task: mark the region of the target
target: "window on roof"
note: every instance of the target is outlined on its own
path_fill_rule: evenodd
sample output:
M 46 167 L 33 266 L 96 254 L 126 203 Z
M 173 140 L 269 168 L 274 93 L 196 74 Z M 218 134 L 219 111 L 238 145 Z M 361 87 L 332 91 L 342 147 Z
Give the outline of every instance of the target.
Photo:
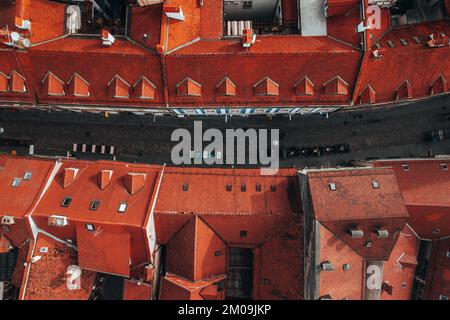
M 217 251 L 215 251 L 214 255 L 217 256 L 221 256 L 222 254 L 223 253 L 219 250 Z
M 257 192 L 261 192 L 261 185 L 259 184 L 256 185 L 256 190 Z
M 448 169 L 448 165 L 446 164 L 441 164 L 441 169 L 447 171 Z
M 91 202 L 90 209 L 90 210 L 95 211 L 97 210 L 100 204 L 100 200 L 94 200 Z
M 229 184 L 226 185 L 226 190 L 227 192 L 231 192 L 232 190 L 232 186 Z
M 245 230 L 241 230 L 240 233 L 240 237 L 242 238 L 246 238 L 247 236 L 247 231 Z
M 329 183 L 329 189 L 332 191 L 336 191 L 336 184 L 334 183 Z
M 32 172 L 30 171 L 26 171 L 24 175 L 23 180 L 31 180 L 32 176 Z
M 378 181 L 374 181 L 376 180 L 372 181 L 372 185 L 373 189 L 379 189 L 379 185 Z
M 14 178 L 11 185 L 13 187 L 18 187 L 20 184 L 22 180 L 21 178 Z
M 70 197 L 65 197 L 62 202 L 61 205 L 61 207 L 69 207 L 72 201 L 72 198 Z
M 350 264 L 348 263 L 344 264 L 343 265 L 343 270 L 346 271 L 350 269 Z
M 85 227 L 86 225 L 86 230 L 91 232 L 95 231 L 95 228 L 93 224 L 86 224 Z
M 438 228 L 436 228 L 432 230 L 432 233 L 435 234 L 439 234 L 441 230 Z
M 246 186 L 247 185 L 243 184 L 241 186 L 241 192 L 246 192 Z
M 276 192 L 276 185 L 271 185 L 270 188 L 271 192 Z
M 125 213 L 126 209 L 127 209 L 128 203 L 126 202 L 121 202 L 119 205 L 118 212 L 121 213 Z
M 182 190 L 185 192 L 187 192 L 189 188 L 189 184 L 185 183 L 184 183 L 182 187 Z
M 439 300 L 449 300 L 448 297 L 448 296 L 443 295 L 439 295 Z
M 408 164 L 403 164 L 402 167 L 404 171 L 409 171 L 410 169 Z

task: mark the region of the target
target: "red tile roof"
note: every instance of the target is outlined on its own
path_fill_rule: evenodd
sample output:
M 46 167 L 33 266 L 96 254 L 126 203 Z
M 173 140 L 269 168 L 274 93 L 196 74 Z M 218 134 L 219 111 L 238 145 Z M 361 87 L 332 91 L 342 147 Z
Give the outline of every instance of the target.
M 308 171 L 308 179 L 314 213 L 317 220 L 340 239 L 364 258 L 387 259 L 396 241 L 398 232 L 404 227 L 408 214 L 393 171 L 389 169 L 366 169 L 338 170 Z M 351 227 L 365 232 L 362 237 L 354 238 L 348 233 Z M 377 237 L 376 229 L 384 229 L 388 231 L 388 236 L 384 238 Z M 372 184 L 376 183 L 377 187 Z

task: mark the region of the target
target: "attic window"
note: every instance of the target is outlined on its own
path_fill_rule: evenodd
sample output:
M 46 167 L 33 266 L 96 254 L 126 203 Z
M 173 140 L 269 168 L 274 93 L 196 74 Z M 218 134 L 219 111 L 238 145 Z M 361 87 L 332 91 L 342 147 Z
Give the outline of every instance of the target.
M 389 237 L 389 233 L 388 230 L 384 229 L 380 229 L 376 230 L 376 231 L 378 238 L 385 238 Z
M 414 41 L 418 44 L 422 43 L 421 42 L 420 38 L 418 36 L 414 36 L 412 37 Z
M 95 211 L 97 210 L 100 204 L 100 200 L 94 200 L 91 202 L 90 209 L 90 210 Z
M 22 180 L 21 178 L 14 178 L 12 182 L 12 187 L 18 187 L 20 184 Z
M 120 213 L 125 213 L 125 212 L 127 208 L 128 203 L 126 202 L 121 202 L 119 206 L 118 211 Z
M 247 231 L 245 230 L 241 230 L 240 233 L 240 237 L 242 238 L 246 238 L 247 236 Z
M 276 192 L 276 185 L 271 185 L 270 188 L 271 192 Z
M 329 183 L 329 189 L 332 191 L 336 191 L 336 184 L 334 183 Z
M 256 190 L 257 192 L 261 192 L 261 185 L 259 184 L 256 185 Z
M 183 183 L 182 190 L 185 192 L 187 192 L 189 188 L 189 184 L 185 183 L 184 185 Z
M 69 207 L 71 203 L 72 199 L 71 197 L 65 197 L 62 202 L 61 205 L 61 207 Z
M 229 184 L 226 185 L 226 190 L 227 192 L 231 192 L 232 190 L 232 186 Z
M 31 180 L 32 176 L 32 172 L 28 171 L 26 171 L 24 175 L 23 180 Z
M 241 192 L 246 192 L 246 186 L 247 185 L 243 184 L 241 186 Z
M 404 171 L 409 171 L 410 169 L 408 164 L 403 164 L 402 167 Z
M 372 181 L 372 185 L 373 189 L 379 189 L 379 185 L 378 181 Z
M 334 269 L 334 265 L 328 261 L 326 261 L 321 263 L 321 269 L 324 271 L 333 271 Z
M 93 224 L 86 224 L 85 227 L 86 225 L 86 230 L 91 232 L 95 231 L 95 228 Z
M 352 238 L 362 238 L 364 236 L 364 232 L 361 230 L 354 228 L 350 228 L 348 231 Z
M 448 165 L 446 164 L 441 164 L 440 167 L 441 165 L 441 169 L 447 171 L 448 169 Z

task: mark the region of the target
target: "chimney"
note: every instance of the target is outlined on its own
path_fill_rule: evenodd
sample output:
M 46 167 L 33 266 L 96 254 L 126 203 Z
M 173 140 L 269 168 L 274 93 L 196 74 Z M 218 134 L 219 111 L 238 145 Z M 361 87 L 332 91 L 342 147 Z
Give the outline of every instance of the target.
M 251 28 L 247 28 L 243 30 L 243 46 L 244 48 L 248 48 L 253 44 L 254 44 L 256 40 L 256 36 Z
M 145 183 L 146 178 L 146 174 L 144 173 L 128 173 L 125 178 L 125 185 L 128 191 L 131 195 L 135 194 L 143 188 Z
M 110 184 L 113 172 L 112 170 L 101 170 L 99 174 L 99 185 L 100 189 L 104 189 Z
M 64 177 L 63 188 L 66 188 L 72 184 L 75 180 L 77 176 L 79 169 L 77 168 L 66 168 L 64 172 Z
M 107 30 L 106 29 L 102 29 L 101 32 L 102 45 L 108 47 L 112 46 L 112 45 L 115 41 L 115 37 Z

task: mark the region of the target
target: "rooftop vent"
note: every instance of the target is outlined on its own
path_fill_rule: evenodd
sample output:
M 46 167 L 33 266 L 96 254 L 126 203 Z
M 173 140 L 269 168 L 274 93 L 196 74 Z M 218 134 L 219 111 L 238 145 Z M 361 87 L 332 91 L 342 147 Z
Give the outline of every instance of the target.
M 144 173 L 128 173 L 125 178 L 125 184 L 128 191 L 131 195 L 134 195 L 144 187 L 146 178 L 146 174 Z
M 378 238 L 387 238 L 389 237 L 389 233 L 388 230 L 384 229 L 377 229 L 376 231 Z
M 108 30 L 104 29 L 102 29 L 101 32 L 102 45 L 108 47 L 112 46 L 113 43 L 114 45 L 115 39 L 115 38 Z
M 253 29 L 249 28 L 247 28 L 243 30 L 243 35 L 242 44 L 244 48 L 249 48 L 255 43 L 256 39 L 256 34 L 254 34 Z
M 326 261 L 321 263 L 321 269 L 324 271 L 333 271 L 334 269 L 334 265 L 328 261 Z
M 48 218 L 48 225 L 50 226 L 59 227 L 63 227 L 67 225 L 68 225 L 67 217 L 63 216 L 55 215 L 53 215 Z
M 364 236 L 364 232 L 362 230 L 354 228 L 352 228 L 348 230 L 348 232 L 351 236 L 353 238 L 362 238 Z

